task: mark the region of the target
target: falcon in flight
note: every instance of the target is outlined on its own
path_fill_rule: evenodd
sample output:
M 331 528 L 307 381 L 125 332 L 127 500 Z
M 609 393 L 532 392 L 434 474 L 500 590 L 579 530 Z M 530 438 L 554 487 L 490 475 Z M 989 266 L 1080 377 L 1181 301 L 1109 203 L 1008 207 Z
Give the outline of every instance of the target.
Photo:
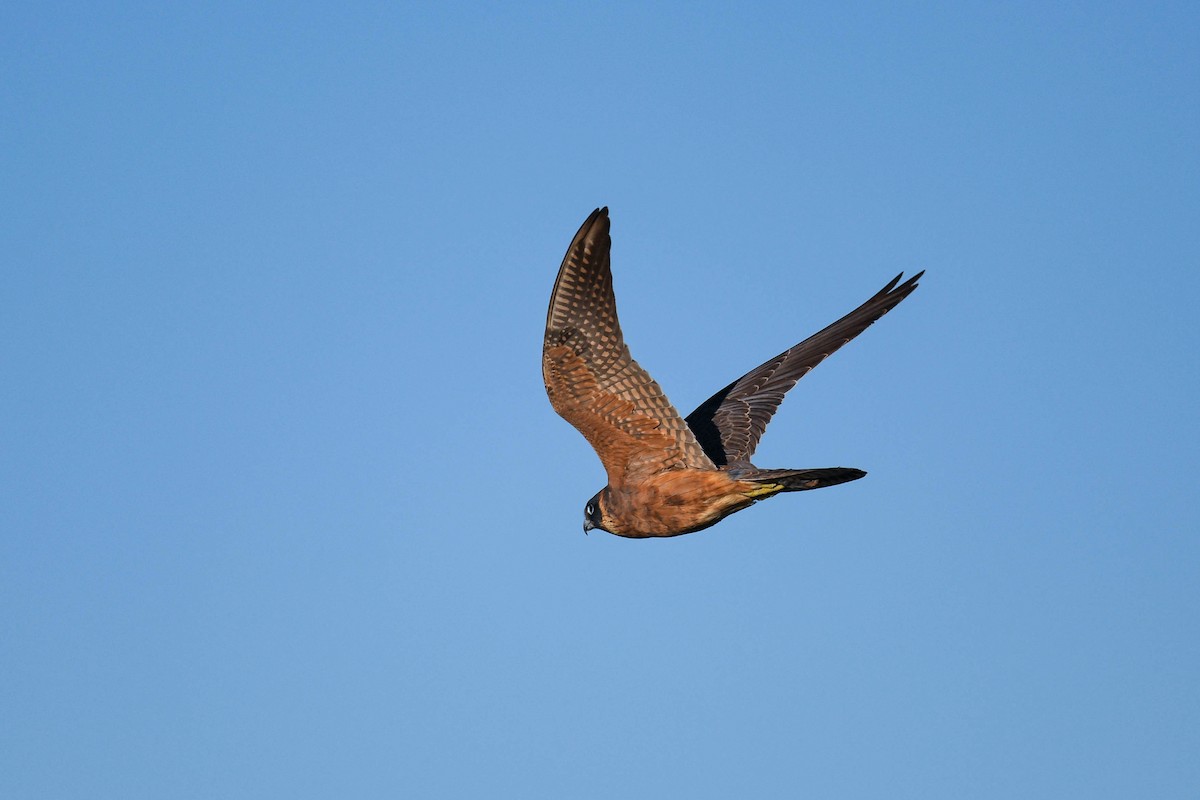
M 583 530 L 599 529 L 630 538 L 667 537 L 703 530 L 731 514 L 778 493 L 815 489 L 856 480 L 867 473 L 854 468 L 760 469 L 749 462 L 768 423 L 788 390 L 818 363 L 866 329 L 915 290 L 923 271 L 902 282 L 900 274 L 853 312 L 732 382 L 683 419 L 651 377 L 631 356 L 618 322 L 610 268 L 610 223 L 607 207 L 593 211 L 568 247 L 555 283 L 548 310 L 543 353 L 543 376 L 548 395 L 555 411 L 580 431 L 596 451 L 607 473 L 608 485 L 586 502 Z

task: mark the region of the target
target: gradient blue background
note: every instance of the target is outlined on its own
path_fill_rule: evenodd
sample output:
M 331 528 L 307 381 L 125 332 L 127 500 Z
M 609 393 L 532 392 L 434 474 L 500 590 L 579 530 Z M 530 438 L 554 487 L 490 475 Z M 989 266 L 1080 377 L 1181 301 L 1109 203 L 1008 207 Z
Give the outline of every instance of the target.
M 1197 300 L 1200 290 L 1200 11 L 1194 3 L 994 4 L 352 4 L 120 4 L 7 3 L 0 13 L 0 798 L 517 797 L 1194 798 L 1200 790 L 1200 521 L 1197 511 Z M 649 543 L 580 533 L 583 503 L 605 480 L 587 443 L 549 408 L 538 361 L 546 303 L 563 250 L 589 210 L 612 207 L 616 291 L 631 348 L 685 413 L 726 382 L 853 308 L 899 271 L 929 270 L 919 292 L 799 384 L 774 420 L 756 459 L 765 467 L 858 466 L 871 475 L 852 485 L 771 500 L 698 535 Z

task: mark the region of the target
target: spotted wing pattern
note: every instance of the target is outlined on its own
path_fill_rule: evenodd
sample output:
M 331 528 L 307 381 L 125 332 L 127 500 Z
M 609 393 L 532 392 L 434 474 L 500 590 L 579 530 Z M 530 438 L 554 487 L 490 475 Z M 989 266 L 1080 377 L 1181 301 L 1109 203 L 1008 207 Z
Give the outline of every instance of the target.
M 828 356 L 855 337 L 904 299 L 917 287 L 922 271 L 900 284 L 902 274 L 893 279 L 878 293 L 849 314 L 743 376 L 708 399 L 687 417 L 686 421 L 712 461 L 719 466 L 749 461 L 767 425 L 786 393 L 802 377 Z
M 631 357 L 619 327 L 610 268 L 610 222 L 606 208 L 594 211 L 579 230 L 566 253 L 556 281 L 548 311 L 543 354 L 543 372 L 546 389 L 555 410 L 582 433 L 596 451 L 606 469 L 610 485 L 617 486 L 660 471 L 682 467 L 713 468 L 713 464 L 684 421 L 657 384 Z

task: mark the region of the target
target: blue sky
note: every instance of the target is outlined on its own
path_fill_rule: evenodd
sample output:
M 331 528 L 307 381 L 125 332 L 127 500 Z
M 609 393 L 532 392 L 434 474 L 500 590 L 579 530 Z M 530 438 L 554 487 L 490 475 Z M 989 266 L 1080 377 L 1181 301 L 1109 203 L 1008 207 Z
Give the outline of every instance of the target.
M 1200 13 L 1193 4 L 582 4 L 138 5 L 14 3 L 0 11 L 0 367 L 0 794 L 6 798 L 494 797 L 1193 798 L 1200 783 L 1200 546 L 1195 301 L 1200 289 Z M 900 271 L 928 270 L 916 294 L 797 385 L 775 418 L 755 459 L 764 467 L 854 466 L 871 473 L 862 482 L 763 502 L 703 533 L 659 542 L 580 534 L 582 507 L 605 479 L 588 444 L 550 409 L 539 380 L 542 326 L 554 274 L 572 233 L 596 205 L 612 208 L 615 286 L 627 341 L 684 413 L 733 378 L 847 312 Z

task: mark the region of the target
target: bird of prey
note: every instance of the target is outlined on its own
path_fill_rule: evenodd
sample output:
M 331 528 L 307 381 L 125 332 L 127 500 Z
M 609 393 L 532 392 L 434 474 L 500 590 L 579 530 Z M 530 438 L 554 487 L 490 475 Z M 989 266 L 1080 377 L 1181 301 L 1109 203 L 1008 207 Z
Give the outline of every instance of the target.
M 777 493 L 815 489 L 855 480 L 867 474 L 861 470 L 841 467 L 809 469 L 759 469 L 749 461 L 767 425 L 789 388 L 822 360 L 852 339 L 913 292 L 923 271 L 901 283 L 902 273 L 852 312 L 721 389 L 683 419 L 654 380 L 631 356 L 618 322 L 610 268 L 610 223 L 607 207 L 593 211 L 573 238 L 561 265 L 550 300 L 543 349 L 543 377 L 552 407 L 588 439 L 607 471 L 608 484 L 585 505 L 584 530 L 598 529 L 629 538 L 668 537 L 706 529 L 729 515 Z

